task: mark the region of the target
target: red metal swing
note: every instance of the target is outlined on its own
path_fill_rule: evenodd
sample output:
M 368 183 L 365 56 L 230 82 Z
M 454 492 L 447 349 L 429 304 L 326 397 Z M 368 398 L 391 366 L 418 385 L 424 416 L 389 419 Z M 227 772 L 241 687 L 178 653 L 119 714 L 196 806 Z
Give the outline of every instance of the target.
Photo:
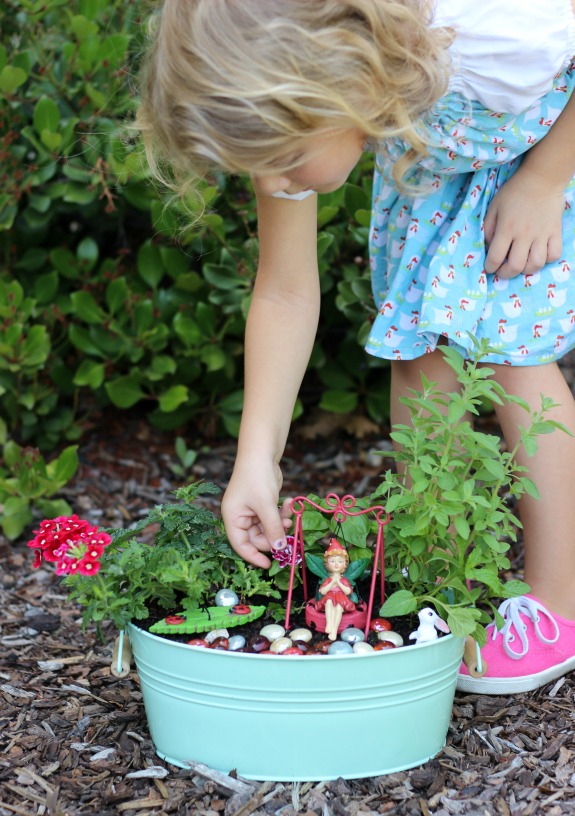
M 301 568 L 304 599 L 309 602 L 302 519 L 306 505 L 334 518 L 338 523 L 343 524 L 348 517 L 360 516 L 373 512 L 378 525 L 369 596 L 367 605 L 363 604 L 357 611 L 342 615 L 341 629 L 351 626 L 363 627 L 366 639 L 373 609 L 378 562 L 380 566 L 380 595 L 381 605 L 384 601 L 385 579 L 384 552 L 384 535 L 383 528 L 390 522 L 390 515 L 381 504 L 353 511 L 357 500 L 351 495 L 346 495 L 341 498 L 336 493 L 329 493 L 325 500 L 327 507 L 323 507 L 304 496 L 299 496 L 293 499 L 292 508 L 295 518 L 294 544 L 291 558 L 289 583 L 285 622 L 285 628 L 288 632 L 291 608 L 297 555 L 301 554 Z M 309 617 L 308 611 L 309 603 L 306 608 L 306 617 Z M 316 612 L 315 616 L 322 617 L 322 613 Z M 312 622 L 316 622 L 312 616 Z

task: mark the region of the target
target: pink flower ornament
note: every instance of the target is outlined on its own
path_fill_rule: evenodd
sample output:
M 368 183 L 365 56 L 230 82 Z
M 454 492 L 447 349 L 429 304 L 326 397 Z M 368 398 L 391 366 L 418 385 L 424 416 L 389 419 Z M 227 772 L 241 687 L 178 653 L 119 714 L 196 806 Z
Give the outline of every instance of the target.
M 293 553 L 293 549 L 295 542 L 294 536 L 287 535 L 286 538 L 286 546 L 281 549 L 277 549 L 272 547 L 271 554 L 274 559 L 279 562 L 280 566 L 282 568 L 291 564 Z M 296 565 L 300 564 L 302 560 L 301 554 L 298 550 L 296 557 Z

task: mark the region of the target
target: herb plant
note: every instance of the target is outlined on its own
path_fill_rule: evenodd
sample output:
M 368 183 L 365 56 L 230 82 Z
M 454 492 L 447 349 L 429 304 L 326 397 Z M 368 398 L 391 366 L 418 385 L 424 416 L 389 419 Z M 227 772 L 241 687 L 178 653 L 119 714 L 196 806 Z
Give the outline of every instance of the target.
M 447 347 L 442 348 L 446 361 L 456 373 L 461 392 L 444 394 L 422 375 L 422 390 L 401 400 L 409 409 L 411 424 L 394 426 L 391 437 L 400 448 L 392 455 L 398 466 L 398 472 L 387 471 L 381 485 L 371 498 L 383 502 L 393 518 L 386 528 L 386 581 L 395 587 L 382 608 L 382 614 L 392 616 L 412 613 L 431 604 L 456 635 L 472 634 L 481 645 L 485 644 L 486 634 L 482 624 L 489 622 L 489 609 L 498 624 L 503 625 L 493 601 L 529 592 L 528 584 L 515 580 L 504 581 L 500 576 L 510 565 L 507 553 L 521 525 L 510 503 L 525 494 L 538 498 L 538 489 L 515 458 L 522 444 L 529 456 L 537 450 L 537 436 L 559 429 L 569 433 L 562 424 L 544 417 L 555 404 L 548 398 L 541 396 L 541 409 L 533 412 L 523 400 L 509 394 L 491 378 L 494 370 L 479 363 L 490 349 L 486 341 L 476 342 L 472 360 L 466 362 L 457 350 Z M 526 427 L 521 427 L 521 441 L 510 451 L 502 449 L 499 437 L 473 429 L 468 414 L 476 415 L 486 400 L 499 405 L 506 401 L 516 403 L 525 409 Z
M 196 501 L 200 494 L 220 492 L 217 487 L 209 483 L 195 483 L 173 491 L 179 502 L 156 506 L 131 529 L 108 529 L 101 532 L 112 540 L 102 549 L 90 574 L 74 565 L 83 563 L 86 557 L 84 552 L 78 552 L 78 541 L 60 533 L 59 557 L 70 562 L 70 570 L 62 565 L 60 572 L 70 597 L 84 607 L 83 624 L 112 620 L 120 630 L 133 620 L 144 620 L 158 610 L 191 610 L 213 605 L 214 592 L 223 587 L 232 588 L 242 600 L 256 595 L 279 598 L 279 593 L 261 570 L 247 566 L 229 545 L 221 521 L 208 509 Z M 158 525 L 152 543 L 144 543 L 137 537 L 152 525 Z M 43 540 L 41 529 L 28 546 L 38 548 Z M 56 519 L 63 530 L 68 519 Z

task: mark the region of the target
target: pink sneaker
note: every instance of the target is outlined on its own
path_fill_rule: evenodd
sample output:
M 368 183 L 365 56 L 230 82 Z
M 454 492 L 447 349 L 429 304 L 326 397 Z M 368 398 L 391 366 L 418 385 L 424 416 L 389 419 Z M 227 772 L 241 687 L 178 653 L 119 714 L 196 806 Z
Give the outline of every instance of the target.
M 487 663 L 487 673 L 482 677 L 476 678 L 471 676 L 463 662 L 458 675 L 457 689 L 464 692 L 484 694 L 510 694 L 534 690 L 575 669 L 575 621 L 567 620 L 551 613 L 532 595 L 528 594 L 503 601 L 498 610 L 506 622 L 500 631 L 492 623 L 488 627 L 488 641 L 481 651 L 481 658 Z

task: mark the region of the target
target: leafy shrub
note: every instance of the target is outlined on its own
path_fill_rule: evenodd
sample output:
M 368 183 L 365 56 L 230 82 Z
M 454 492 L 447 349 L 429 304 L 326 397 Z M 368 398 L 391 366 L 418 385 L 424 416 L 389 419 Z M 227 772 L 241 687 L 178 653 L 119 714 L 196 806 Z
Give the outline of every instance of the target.
M 175 429 L 192 419 L 204 434 L 237 432 L 242 401 L 243 332 L 257 261 L 256 216 L 251 194 L 241 179 L 216 176 L 202 189 L 208 212 L 198 225 L 188 231 L 182 206 L 167 204 L 151 184 L 139 150 L 124 128 L 136 105 L 134 78 L 145 39 L 145 0 L 80 0 L 72 6 L 64 0 L 7 0 L 0 8 L 4 45 L 0 46 L 0 156 L 5 170 L 0 178 L 0 248 L 4 259 L 0 273 L 0 417 L 10 434 L 48 450 L 63 439 L 78 440 L 86 397 L 124 409 L 141 404 L 159 428 Z M 318 246 L 324 297 L 323 320 L 303 393 L 329 411 L 350 411 L 362 405 L 376 421 L 387 416 L 387 391 L 380 381 L 387 364 L 366 356 L 361 347 L 373 311 L 364 256 L 367 239 L 371 161 L 368 157 L 347 186 L 320 199 Z

